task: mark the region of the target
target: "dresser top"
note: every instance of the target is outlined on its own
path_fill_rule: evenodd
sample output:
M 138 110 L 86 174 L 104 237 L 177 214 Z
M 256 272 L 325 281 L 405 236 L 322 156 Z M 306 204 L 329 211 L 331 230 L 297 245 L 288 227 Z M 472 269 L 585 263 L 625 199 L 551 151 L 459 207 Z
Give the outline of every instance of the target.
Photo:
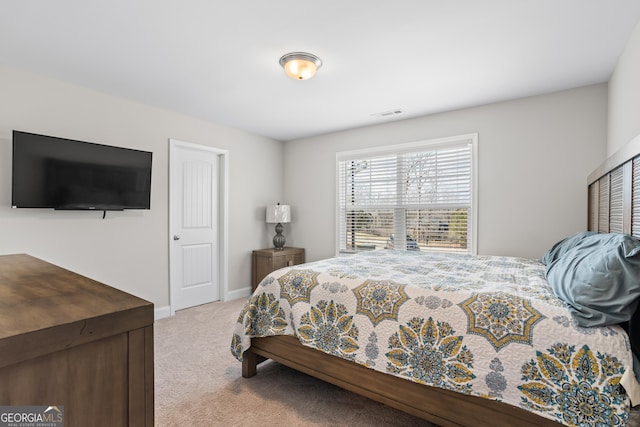
M 135 323 L 146 324 L 153 324 L 153 304 L 147 301 L 26 254 L 0 256 L 0 340 L 90 319 L 102 317 L 116 323 L 122 318 L 136 318 Z

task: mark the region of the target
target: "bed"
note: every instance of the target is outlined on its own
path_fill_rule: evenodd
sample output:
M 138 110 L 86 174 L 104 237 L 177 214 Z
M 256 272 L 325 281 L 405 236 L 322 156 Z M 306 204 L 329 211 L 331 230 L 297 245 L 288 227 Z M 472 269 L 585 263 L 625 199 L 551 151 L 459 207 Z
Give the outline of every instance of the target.
M 453 425 L 628 425 L 631 405 L 640 403 L 640 389 L 633 368 L 638 332 L 636 310 L 640 278 L 640 140 L 636 139 L 588 177 L 589 209 L 587 231 L 560 240 L 539 260 L 507 257 L 459 255 L 387 250 L 361 253 L 289 267 L 271 273 L 259 285 L 239 315 L 231 345 L 232 352 L 242 363 L 242 376 L 255 376 L 259 362 L 270 359 L 442 426 Z

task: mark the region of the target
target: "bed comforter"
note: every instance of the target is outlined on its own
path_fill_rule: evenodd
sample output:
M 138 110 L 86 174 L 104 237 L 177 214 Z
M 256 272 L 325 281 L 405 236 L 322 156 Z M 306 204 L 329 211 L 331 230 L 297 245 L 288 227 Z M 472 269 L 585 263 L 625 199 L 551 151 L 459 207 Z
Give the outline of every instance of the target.
M 286 268 L 273 272 L 261 282 L 240 313 L 230 348 L 238 360 L 251 344 L 250 338 L 277 335 L 295 335 L 303 345 L 412 381 L 511 404 L 567 425 L 610 426 L 627 425 L 631 400 L 638 402 L 632 392 L 639 389 L 632 370 L 633 358 L 627 334 L 618 326 L 591 328 L 578 327 L 561 300 L 556 297 L 545 279 L 544 265 L 537 261 L 519 258 L 458 255 L 386 250 L 355 254 Z

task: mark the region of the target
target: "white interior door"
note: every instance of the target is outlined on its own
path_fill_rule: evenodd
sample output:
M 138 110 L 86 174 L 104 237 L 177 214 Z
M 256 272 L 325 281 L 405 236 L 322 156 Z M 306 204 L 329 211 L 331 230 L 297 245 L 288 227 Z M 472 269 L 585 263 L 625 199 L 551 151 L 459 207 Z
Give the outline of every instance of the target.
M 220 155 L 206 147 L 171 140 L 170 147 L 170 266 L 171 309 L 172 313 L 177 310 L 218 300 L 220 299 L 219 266 L 219 231 Z

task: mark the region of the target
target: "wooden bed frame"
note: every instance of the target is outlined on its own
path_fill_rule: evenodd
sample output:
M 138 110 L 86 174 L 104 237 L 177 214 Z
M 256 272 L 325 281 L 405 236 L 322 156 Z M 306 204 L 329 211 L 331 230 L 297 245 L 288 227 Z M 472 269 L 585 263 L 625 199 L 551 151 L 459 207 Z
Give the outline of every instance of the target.
M 504 426 L 559 426 L 556 422 L 538 416 L 525 410 L 503 403 L 415 383 L 401 378 L 385 374 L 300 344 L 297 338 L 289 336 L 275 336 L 263 338 L 253 338 L 250 349 L 245 352 L 243 357 L 242 374 L 246 378 L 255 376 L 257 364 L 267 359 L 271 359 L 284 365 L 366 397 L 442 426 L 485 426 L 489 427 Z
M 520 408 L 500 402 L 423 385 L 373 370 L 363 366 L 302 345 L 294 336 L 275 336 L 251 339 L 251 346 L 243 355 L 242 376 L 248 378 L 256 375 L 258 364 L 267 359 L 271 359 L 277 362 L 348 390 L 442 426 L 559 426 L 556 422 Z M 640 238 L 640 135 L 600 166 L 588 179 L 589 208 L 588 217 L 588 229 L 601 232 L 623 232 Z M 640 341 L 634 319 L 628 327 L 634 351 Z

